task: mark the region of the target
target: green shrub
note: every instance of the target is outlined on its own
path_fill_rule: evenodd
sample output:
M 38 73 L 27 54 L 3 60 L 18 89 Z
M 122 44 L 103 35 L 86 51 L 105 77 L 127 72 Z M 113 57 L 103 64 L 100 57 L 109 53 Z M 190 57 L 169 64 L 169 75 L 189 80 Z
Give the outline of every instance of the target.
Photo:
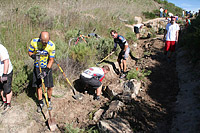
M 142 80 L 147 76 L 151 74 L 151 71 L 150 70 L 146 71 L 147 70 L 143 70 L 139 71 L 141 70 L 132 69 L 132 70 L 128 72 L 127 79 L 130 80 L 131 79 Z
M 38 24 L 44 22 L 44 21 L 46 18 L 47 17 L 45 11 L 39 6 L 35 6 L 31 7 L 27 12 L 27 15 L 30 19 L 33 24 Z
M 73 124 L 66 124 L 65 129 L 65 133 L 99 133 L 95 126 L 92 127 L 88 129 L 84 129 L 76 128 L 73 127 Z
M 16 95 L 17 95 L 23 92 L 25 89 L 26 88 L 28 87 L 29 83 L 31 80 L 29 75 L 33 75 L 31 74 L 32 72 L 32 70 L 27 67 L 24 63 L 24 61 L 20 60 L 16 61 L 15 59 L 13 62 L 12 60 L 13 68 L 13 77 L 12 86 L 12 90 L 15 96 Z
M 200 48 L 199 41 L 200 43 L 200 16 L 196 17 L 198 18 L 192 20 L 190 25 L 188 27 L 184 33 L 180 38 L 180 42 L 179 43 L 188 49 L 189 52 L 191 57 L 191 60 L 195 63 L 199 60 L 200 60 L 199 54 Z
M 156 18 L 156 15 L 154 13 L 150 12 L 146 11 L 148 12 L 143 12 L 143 15 L 146 16 L 144 17 L 148 19 L 152 19 Z
M 126 33 L 125 37 L 128 42 L 131 43 L 138 41 L 137 40 L 135 33 L 131 31 L 130 31 L 126 32 Z
M 113 50 L 114 44 L 113 39 L 109 38 L 101 38 L 99 41 L 99 43 L 97 47 L 96 46 L 97 51 L 96 55 L 98 60 L 102 59 L 100 58 L 107 56 L 110 52 L 111 54 L 112 48 Z
M 95 49 L 91 49 L 91 47 L 89 47 L 86 43 L 82 42 L 84 43 L 79 43 L 78 45 L 72 46 L 69 52 L 70 53 L 70 57 L 74 60 L 75 60 L 80 63 L 87 64 L 88 64 L 92 63 L 95 59 L 95 55 L 96 51 Z

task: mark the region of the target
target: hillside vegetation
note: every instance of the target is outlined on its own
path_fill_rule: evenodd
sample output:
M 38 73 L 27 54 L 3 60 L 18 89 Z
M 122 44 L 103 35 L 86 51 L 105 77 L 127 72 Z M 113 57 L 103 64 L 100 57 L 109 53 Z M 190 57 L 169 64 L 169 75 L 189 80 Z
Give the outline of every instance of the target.
M 8 49 L 11 60 L 14 66 L 14 73 L 13 90 L 15 95 L 16 95 L 28 89 L 31 82 L 33 63 L 32 59 L 27 54 L 28 49 L 31 39 L 39 36 L 40 32 L 44 30 L 50 32 L 51 39 L 56 45 L 56 58 L 70 79 L 74 79 L 80 72 L 82 70 L 89 66 L 91 66 L 109 53 L 113 46 L 113 41 L 109 34 L 110 29 L 114 29 L 125 36 L 130 43 L 136 40 L 135 35 L 131 30 L 124 26 L 124 22 L 120 22 L 119 18 L 127 20 L 127 23 L 131 24 L 135 23 L 134 16 L 141 16 L 143 12 L 150 12 L 156 9 L 159 9 L 160 5 L 153 0 L 108 0 L 110 1 L 102 0 L 58 0 L 60 1 L 52 0 L 25 0 L 7 0 L 5 1 L 1 0 L 0 9 L 0 42 Z M 68 47 L 68 43 L 69 39 L 76 36 L 80 29 L 81 33 L 86 35 L 91 32 L 96 27 L 96 33 L 100 35 L 102 38 L 98 40 L 93 39 L 89 39 L 87 44 L 81 44 L 75 47 L 71 48 Z M 55 69 L 54 76 L 56 82 L 62 77 L 58 76 L 59 70 L 55 67 L 52 68 Z
M 25 0 L 7 0 L 5 1 L 1 0 L 0 9 L 0 42 L 8 49 L 11 60 L 14 66 L 14 73 L 13 90 L 15 95 L 16 95 L 24 91 L 31 83 L 33 62 L 27 53 L 31 38 L 38 37 L 41 31 L 45 30 L 50 32 L 51 38 L 56 45 L 56 57 L 67 73 L 68 76 L 72 79 L 74 75 L 76 76 L 80 71 L 89 65 L 92 65 L 110 52 L 111 47 L 113 47 L 112 40 L 109 36 L 110 29 L 114 29 L 127 36 L 130 40 L 135 38 L 134 34 L 132 34 L 130 29 L 125 28 L 123 23 L 119 21 L 118 17 L 120 17 L 134 23 L 134 16 L 141 15 L 142 11 L 151 11 L 151 10 L 159 7 L 157 3 L 152 0 L 146 1 L 142 0 L 111 0 L 107 1 L 103 0 L 62 0 L 58 1 L 54 0 Z M 98 41 L 90 39 L 87 45 L 85 43 L 74 48 L 68 48 L 68 42 L 70 38 L 76 36 L 76 35 L 80 29 L 81 33 L 86 35 L 96 28 L 96 32 L 103 37 Z M 58 81 L 60 77 L 56 74 L 58 70 L 55 66 L 56 72 L 54 73 L 55 81 Z

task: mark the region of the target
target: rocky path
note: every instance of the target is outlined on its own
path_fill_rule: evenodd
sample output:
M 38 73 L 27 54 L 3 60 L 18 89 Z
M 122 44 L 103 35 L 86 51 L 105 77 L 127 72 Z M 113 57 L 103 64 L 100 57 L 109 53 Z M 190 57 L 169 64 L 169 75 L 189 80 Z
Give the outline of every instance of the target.
M 175 106 L 174 110 L 176 113 L 175 117 L 173 118 L 172 129 L 171 127 L 171 132 L 176 132 L 187 133 L 192 132 L 190 133 L 195 133 L 200 131 L 200 101 L 199 103 L 200 97 L 200 86 L 199 65 L 194 66 L 191 62 L 188 55 L 187 56 L 187 51 L 183 48 L 179 47 L 176 53 L 177 53 L 176 62 L 176 69 L 178 73 L 179 86 L 180 90 L 177 96 L 176 106 Z

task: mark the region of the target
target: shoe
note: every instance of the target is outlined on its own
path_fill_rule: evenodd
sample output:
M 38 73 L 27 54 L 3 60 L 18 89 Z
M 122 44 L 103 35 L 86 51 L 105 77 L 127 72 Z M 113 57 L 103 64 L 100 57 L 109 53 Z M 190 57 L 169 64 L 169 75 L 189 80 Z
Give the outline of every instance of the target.
M 44 104 L 39 104 L 37 107 L 37 112 L 40 113 L 41 112 L 43 107 L 44 107 Z
M 124 74 L 123 73 L 120 77 L 120 79 L 125 78 L 127 76 Z
M 100 101 L 100 96 L 95 95 L 94 98 L 94 100 Z
M 4 105 L 4 111 L 8 111 L 11 107 L 11 105 L 6 103 Z
M 49 105 L 48 110 L 52 110 L 52 106 L 51 101 L 49 101 Z
M 3 109 L 6 103 L 3 102 L 3 100 L 0 104 L 0 109 Z

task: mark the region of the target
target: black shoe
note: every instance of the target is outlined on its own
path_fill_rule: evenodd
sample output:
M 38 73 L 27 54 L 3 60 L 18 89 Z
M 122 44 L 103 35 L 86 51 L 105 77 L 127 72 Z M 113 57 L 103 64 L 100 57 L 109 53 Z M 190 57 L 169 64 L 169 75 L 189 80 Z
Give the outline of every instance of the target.
M 100 96 L 95 95 L 94 98 L 94 100 L 100 101 Z
M 123 73 L 120 77 L 120 79 L 125 78 L 127 76 Z
M 4 111 L 8 111 L 11 107 L 11 105 L 6 103 L 4 105 Z
M 0 109 L 3 109 L 6 103 L 3 102 L 3 100 L 0 104 Z

